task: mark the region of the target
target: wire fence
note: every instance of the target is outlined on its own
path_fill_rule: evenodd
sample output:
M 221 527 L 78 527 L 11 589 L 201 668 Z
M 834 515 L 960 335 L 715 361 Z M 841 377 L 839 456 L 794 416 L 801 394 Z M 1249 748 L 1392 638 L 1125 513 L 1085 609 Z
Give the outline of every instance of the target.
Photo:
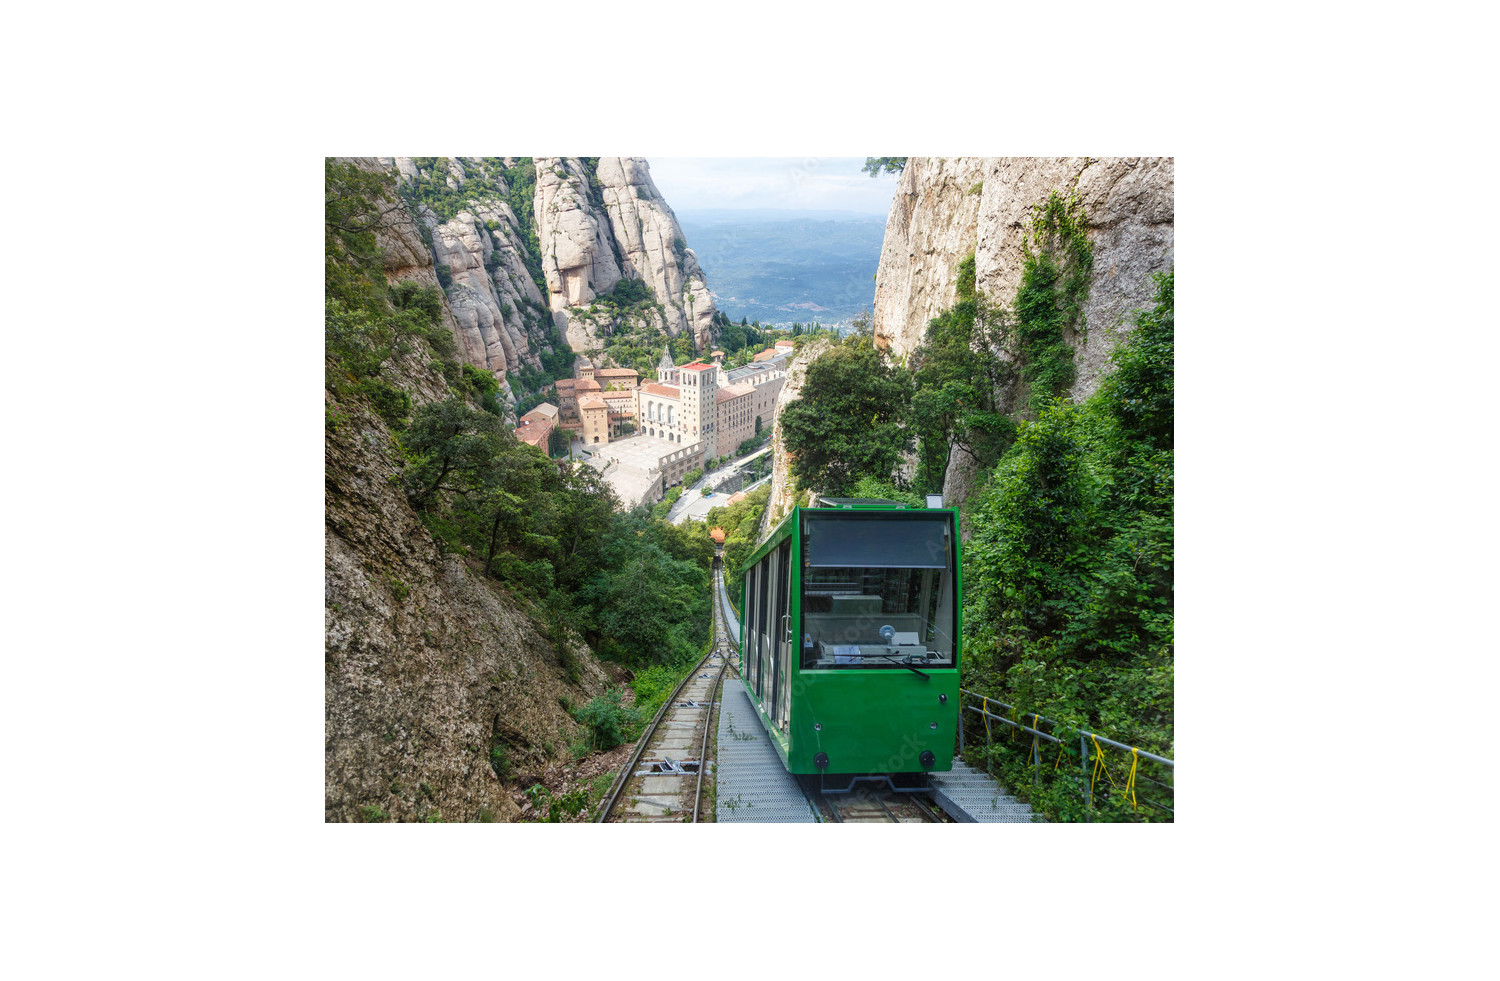
M 1165 815 L 1168 822 L 1174 818 L 1175 761 L 1085 729 L 1070 727 L 1037 713 L 1019 713 L 1017 707 L 966 689 L 960 689 L 960 745 L 964 744 L 964 710 L 976 713 L 984 727 L 986 766 L 997 756 L 996 724 L 1004 725 L 1005 744 L 1015 744 L 1019 740 L 1027 753 L 1034 786 L 1053 783 L 1066 758 L 1070 775 L 1076 758 L 1082 820 L 1093 820 L 1104 802 L 1128 805 L 1131 814 L 1138 814 L 1143 807 Z

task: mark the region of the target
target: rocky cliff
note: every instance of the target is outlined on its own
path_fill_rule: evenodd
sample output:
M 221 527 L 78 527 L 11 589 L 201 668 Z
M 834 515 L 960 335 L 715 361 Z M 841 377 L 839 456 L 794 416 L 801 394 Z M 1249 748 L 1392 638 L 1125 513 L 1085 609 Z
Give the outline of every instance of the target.
M 404 463 L 391 430 L 346 378 L 325 390 L 325 820 L 510 820 L 528 807 L 521 790 L 537 782 L 555 786 L 580 728 L 562 704 L 584 704 L 609 686 L 612 676 L 575 634 L 555 642 L 537 610 L 436 542 L 413 509 L 398 479 Z M 538 363 L 557 344 L 542 289 L 539 250 L 531 246 L 530 212 L 519 218 L 507 199 L 517 190 L 506 178 L 527 178 L 529 165 L 495 158 L 349 158 L 363 170 L 401 174 L 402 200 L 379 202 L 375 238 L 387 278 L 443 288 L 441 317 L 468 363 L 491 370 L 504 386 L 507 374 Z M 385 367 L 379 380 L 408 394 L 414 407 L 450 396 L 450 380 L 437 370 L 425 343 Z
M 1053 193 L 1078 195 L 1087 218 L 1085 229 L 1093 249 L 1093 269 L 1079 330 L 1070 338 L 1076 374 L 1069 395 L 1075 402 L 1088 397 L 1098 386 L 1115 347 L 1129 333 L 1128 314 L 1149 305 L 1154 292 L 1151 274 L 1170 269 L 1173 261 L 1174 163 L 1172 158 L 910 158 L 901 175 L 889 215 L 877 279 L 873 318 L 877 342 L 904 356 L 920 344 L 929 320 L 954 302 L 958 265 L 973 252 L 978 290 L 1003 307 L 1012 305 L 1021 281 L 1033 211 Z M 967 455 L 953 454 L 943 490 L 951 504 L 965 499 L 973 477 Z
M 443 287 L 446 296 L 445 313 L 465 362 L 491 371 L 508 397 L 519 395 L 509 382 L 524 367 L 539 369 L 558 345 L 593 353 L 619 324 L 609 313 L 591 310 L 591 302 L 623 279 L 641 280 L 655 303 L 636 307 L 628 316 L 672 336 L 690 334 L 700 351 L 709 347 L 715 309 L 701 270 L 672 212 L 651 181 L 648 164 L 640 158 L 386 157 L 362 159 L 361 166 L 395 171 L 411 214 L 399 233 L 384 235 L 389 277 Z
M 551 352 L 554 341 L 541 292 L 527 269 L 525 229 L 509 202 L 508 158 L 378 158 L 383 167 L 397 171 L 403 194 L 415 213 L 414 224 L 420 243 L 419 252 L 410 266 L 387 270 L 392 279 L 411 279 L 443 288 L 458 347 L 467 363 L 490 370 L 510 396 L 508 377 L 523 366 L 540 367 L 540 355 Z
M 708 350 L 715 307 L 695 255 L 687 247 L 680 225 L 651 180 L 647 161 L 637 157 L 541 158 L 536 158 L 535 214 L 550 308 L 557 326 L 575 351 L 586 351 L 601 347 L 600 333 L 611 326 L 583 313 L 595 297 L 611 290 L 621 278 L 643 280 L 658 301 L 657 326 L 674 337 L 690 332 L 699 351 Z
M 326 397 L 325 524 L 325 820 L 509 820 L 521 814 L 521 791 L 562 760 L 579 727 L 560 706 L 560 695 L 581 704 L 605 689 L 609 678 L 586 646 L 574 639 L 563 656 L 538 630 L 533 615 L 501 588 L 453 554 L 444 554 L 419 520 L 394 477 L 400 471 L 399 452 L 386 426 L 356 401 L 342 402 L 329 392 Z
M 765 510 L 762 515 L 757 541 L 764 537 L 797 503 L 808 504 L 807 493 L 813 489 L 796 487 L 790 471 L 790 460 L 782 438 L 782 431 L 779 422 L 785 408 L 800 397 L 809 364 L 834 346 L 832 340 L 818 339 L 807 344 L 788 362 L 786 380 L 779 393 L 775 404 L 772 443 L 772 473 L 771 490 Z
M 900 177 L 888 217 L 877 274 L 872 317 L 877 343 L 901 355 L 918 346 L 928 321 L 953 303 L 958 264 L 976 248 L 976 230 L 987 158 L 910 158 Z
M 1074 352 L 1077 375 L 1070 394 L 1076 402 L 1095 391 L 1113 349 L 1128 331 L 1127 314 L 1148 304 L 1153 291 L 1150 274 L 1171 268 L 1173 256 L 1174 166 L 1172 158 L 1054 158 L 911 158 L 902 173 L 889 216 L 877 279 L 873 318 L 877 337 L 895 353 L 907 353 L 919 344 L 929 319 L 953 304 L 957 265 L 972 251 L 976 256 L 977 287 L 994 301 L 1009 306 L 1020 282 L 1032 210 L 1053 192 L 1076 192 L 1082 200 L 1094 253 L 1093 275 Z

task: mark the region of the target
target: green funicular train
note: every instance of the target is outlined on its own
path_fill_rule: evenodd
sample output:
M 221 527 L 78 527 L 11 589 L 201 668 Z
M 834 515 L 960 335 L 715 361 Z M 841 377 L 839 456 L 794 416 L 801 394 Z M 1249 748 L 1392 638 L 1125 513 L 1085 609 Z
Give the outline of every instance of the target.
M 959 711 L 961 581 L 957 514 L 952 508 L 909 509 L 891 501 L 822 498 L 816 507 L 795 507 L 747 561 L 741 600 L 742 678 L 777 751 L 790 773 L 812 775 L 920 774 L 951 770 Z

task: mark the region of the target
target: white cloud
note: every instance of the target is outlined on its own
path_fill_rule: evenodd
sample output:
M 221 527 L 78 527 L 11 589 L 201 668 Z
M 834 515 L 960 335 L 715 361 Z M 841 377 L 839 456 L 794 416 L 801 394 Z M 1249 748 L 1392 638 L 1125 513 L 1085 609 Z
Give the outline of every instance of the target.
M 845 210 L 885 216 L 894 193 L 895 175 L 873 178 L 862 172 L 863 158 L 810 156 L 773 158 L 649 158 L 653 180 L 673 209 L 690 210 L 714 208 L 760 208 L 802 210 Z

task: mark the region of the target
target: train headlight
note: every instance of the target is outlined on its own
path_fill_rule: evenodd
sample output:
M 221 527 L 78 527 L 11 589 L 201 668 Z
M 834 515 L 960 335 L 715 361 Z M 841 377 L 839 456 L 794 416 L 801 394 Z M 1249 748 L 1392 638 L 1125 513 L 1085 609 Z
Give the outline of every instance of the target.
M 814 763 L 818 770 L 826 770 L 829 764 L 829 760 L 826 753 L 820 752 L 814 758 Z M 927 755 L 932 756 L 929 752 Z
M 931 768 L 935 763 L 935 755 L 931 750 L 926 750 L 921 753 L 919 758 L 921 765 L 925 768 Z

